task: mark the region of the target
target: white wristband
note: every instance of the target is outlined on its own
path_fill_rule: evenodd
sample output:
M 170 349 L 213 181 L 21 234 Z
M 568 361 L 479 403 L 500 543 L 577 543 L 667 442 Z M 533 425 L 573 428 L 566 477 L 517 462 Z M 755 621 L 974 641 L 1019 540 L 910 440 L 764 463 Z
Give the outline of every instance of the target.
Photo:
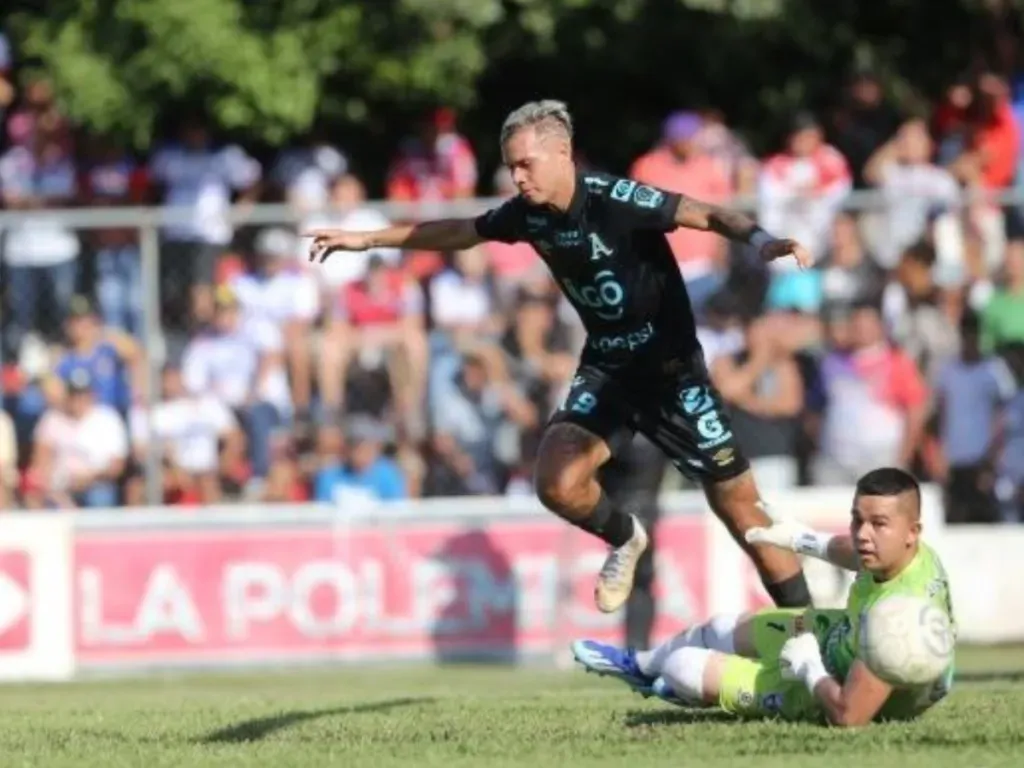
M 812 530 L 808 530 L 796 535 L 793 542 L 794 552 L 824 560 L 829 560 L 828 549 L 830 544 L 835 537 L 833 534 L 820 533 Z
M 758 251 L 765 245 L 772 242 L 776 239 L 763 230 L 759 228 L 754 230 L 748 243 Z
M 830 677 L 821 659 L 817 658 L 810 661 L 806 666 L 802 674 L 803 681 L 808 690 L 813 694 L 818 684 L 823 680 Z

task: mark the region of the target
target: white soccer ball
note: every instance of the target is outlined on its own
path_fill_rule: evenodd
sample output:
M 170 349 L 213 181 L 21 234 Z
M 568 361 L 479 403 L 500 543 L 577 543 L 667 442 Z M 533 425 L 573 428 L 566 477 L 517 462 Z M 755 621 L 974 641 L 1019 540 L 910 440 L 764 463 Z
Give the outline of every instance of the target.
M 953 661 L 955 638 L 953 627 L 947 613 L 937 606 L 925 599 L 908 595 L 896 595 L 882 599 L 873 605 L 861 618 L 859 634 L 860 655 L 872 671 L 882 679 L 894 685 L 907 686 L 927 684 L 938 679 Z

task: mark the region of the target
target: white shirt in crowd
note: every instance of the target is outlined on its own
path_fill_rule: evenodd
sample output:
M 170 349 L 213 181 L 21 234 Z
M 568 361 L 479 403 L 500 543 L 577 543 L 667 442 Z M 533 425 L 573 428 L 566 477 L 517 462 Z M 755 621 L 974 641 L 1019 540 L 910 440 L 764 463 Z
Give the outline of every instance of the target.
M 72 230 L 55 222 L 45 221 L 32 221 L 18 224 L 7 229 L 3 243 L 3 256 L 8 265 L 20 267 L 49 267 L 67 263 L 75 259 L 80 252 L 80 242 Z M 70 158 L 40 170 L 30 150 L 17 146 L 0 156 L 0 190 L 9 195 L 72 197 L 76 189 L 75 170 Z
M 959 196 L 959 187 L 954 177 L 946 170 L 938 166 L 926 163 L 910 165 L 893 162 L 885 165 L 880 172 L 879 186 L 886 201 L 886 237 L 881 239 L 877 254 L 879 263 L 886 268 L 894 268 L 904 249 L 919 240 L 924 233 L 928 222 L 929 213 L 936 208 L 947 208 L 957 203 Z
M 286 201 L 302 210 L 320 210 L 327 206 L 332 182 L 347 172 L 349 163 L 346 156 L 336 148 L 326 144 L 322 144 L 312 147 L 285 148 L 278 156 L 271 172 L 271 180 L 284 190 Z
M 375 248 L 360 252 L 352 252 L 344 254 L 344 258 L 333 258 L 318 267 L 317 273 L 324 286 L 330 289 L 339 288 L 349 283 L 364 278 L 369 260 L 375 255 L 381 257 L 388 265 L 397 266 L 401 258 L 401 250 L 392 248 Z M 301 231 L 307 231 L 320 228 L 335 228 L 359 232 L 372 231 L 390 226 L 391 221 L 379 211 L 368 207 L 361 207 L 342 213 L 330 213 L 311 216 L 302 224 Z M 298 256 L 304 264 L 308 261 L 308 241 L 303 241 Z
M 48 410 L 36 426 L 34 437 L 36 443 L 49 447 L 53 453 L 52 478 L 53 487 L 57 489 L 67 488 L 72 478 L 85 474 L 105 471 L 114 461 L 127 459 L 129 450 L 127 430 L 119 414 L 107 405 L 96 404 L 80 419 L 75 419 L 60 410 Z
M 267 321 L 280 325 L 292 321 L 313 322 L 320 310 L 320 299 L 319 290 L 314 276 L 296 268 L 277 273 L 267 278 L 252 274 L 241 274 L 232 281 L 231 287 L 240 304 L 246 318 Z
M 184 471 L 194 475 L 214 473 L 218 467 L 218 440 L 237 428 L 237 422 L 231 411 L 215 397 L 183 397 L 159 403 L 152 409 L 152 421 L 146 409 L 141 407 L 134 408 L 129 416 L 132 443 L 136 449 L 144 449 L 152 437 L 164 444 L 173 462 Z
M 190 342 L 185 351 L 182 364 L 182 375 L 186 389 L 196 395 L 211 394 L 231 408 L 241 408 L 247 405 L 252 393 L 257 400 L 271 403 L 283 414 L 291 413 L 293 407 L 285 367 L 279 364 L 263 381 L 255 392 L 256 381 L 262 355 L 282 353 L 284 347 L 281 331 L 274 323 L 263 320 L 249 319 L 242 322 L 234 332 L 226 334 L 212 334 L 200 336 Z
M 455 270 L 446 270 L 430 281 L 429 288 L 431 313 L 435 322 L 440 325 L 475 325 L 485 322 L 492 311 L 492 297 L 486 284 L 468 281 Z
M 231 239 L 233 230 L 226 217 L 231 204 L 232 190 L 242 190 L 255 184 L 261 177 L 261 165 L 240 147 L 232 145 L 219 150 L 189 150 L 182 146 L 170 145 L 155 152 L 151 159 L 149 170 L 154 180 L 166 187 L 165 204 L 172 206 L 187 206 L 193 209 L 192 220 L 184 225 L 168 225 L 165 229 L 168 238 L 175 241 L 196 242 L 225 246 Z

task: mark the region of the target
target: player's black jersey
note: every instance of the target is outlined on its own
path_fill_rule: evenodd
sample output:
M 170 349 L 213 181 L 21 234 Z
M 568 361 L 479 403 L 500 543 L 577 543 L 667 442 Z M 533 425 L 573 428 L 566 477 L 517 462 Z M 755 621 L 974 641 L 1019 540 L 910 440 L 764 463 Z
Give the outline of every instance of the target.
M 601 173 L 579 173 L 570 209 L 563 213 L 545 206 L 533 206 L 519 195 L 476 219 L 476 230 L 482 238 L 508 243 L 527 242 L 539 253 L 577 311 L 589 335 L 583 357 L 599 364 L 618 366 L 641 358 L 687 356 L 699 348 L 689 296 L 665 234 L 676 228 L 674 217 L 681 196 L 631 180 Z

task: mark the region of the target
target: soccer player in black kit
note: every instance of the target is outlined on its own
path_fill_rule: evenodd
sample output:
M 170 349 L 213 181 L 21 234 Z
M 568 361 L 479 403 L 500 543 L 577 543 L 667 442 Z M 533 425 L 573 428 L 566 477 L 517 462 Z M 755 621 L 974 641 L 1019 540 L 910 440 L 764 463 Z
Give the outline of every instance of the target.
M 563 102 L 543 101 L 524 105 L 509 115 L 501 131 L 501 149 L 520 194 L 478 218 L 438 220 L 368 232 L 321 230 L 311 232 L 310 260 L 323 262 L 331 253 L 381 247 L 450 251 L 470 248 L 484 241 L 528 242 L 538 251 L 578 313 L 589 335 L 567 398 L 546 427 L 536 462 L 535 485 L 541 503 L 566 521 L 604 540 L 612 548 L 595 584 L 595 601 L 600 610 L 611 613 L 623 606 L 632 589 L 637 563 L 648 545 L 648 535 L 638 519 L 613 505 L 596 479 L 599 469 L 635 430 L 644 433 L 686 475 L 701 482 L 711 508 L 753 560 L 769 593 L 779 607 L 800 607 L 811 603 L 807 585 L 795 554 L 774 548 L 745 543 L 744 532 L 753 527 L 769 527 L 750 468 L 734 439 L 722 401 L 709 380 L 686 288 L 664 234 L 679 226 L 714 231 L 730 239 L 750 243 L 766 261 L 793 255 L 802 267 L 810 264 L 810 256 L 800 244 L 768 235 L 743 214 L 607 174 L 579 172 L 572 159 L 573 122 Z

